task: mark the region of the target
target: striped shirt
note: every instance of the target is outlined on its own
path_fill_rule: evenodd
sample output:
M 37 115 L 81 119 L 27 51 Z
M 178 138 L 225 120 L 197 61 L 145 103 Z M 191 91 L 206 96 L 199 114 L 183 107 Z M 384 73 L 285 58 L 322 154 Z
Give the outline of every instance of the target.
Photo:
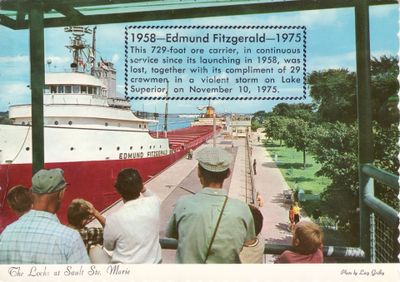
M 88 252 L 92 246 L 99 245 L 103 245 L 103 228 L 95 227 L 84 227 L 78 230 L 86 248 L 87 248 Z
M 7 227 L 0 236 L 0 264 L 69 264 L 80 263 L 78 264 L 90 263 L 84 244 L 78 232 L 61 224 L 55 214 L 43 211 L 32 210 L 22 216 L 18 220 Z

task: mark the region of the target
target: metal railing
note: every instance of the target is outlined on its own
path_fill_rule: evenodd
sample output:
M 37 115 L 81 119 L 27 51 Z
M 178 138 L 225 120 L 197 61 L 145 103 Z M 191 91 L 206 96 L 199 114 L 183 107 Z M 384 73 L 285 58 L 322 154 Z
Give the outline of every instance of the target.
M 246 201 L 247 203 L 256 204 L 256 191 L 254 185 L 254 172 L 252 164 L 252 149 L 250 144 L 248 135 L 246 133 L 245 148 L 245 177 L 246 177 L 245 181 Z
M 369 250 L 368 250 L 370 254 L 369 259 L 370 262 L 399 262 L 398 256 L 399 252 L 399 241 L 398 243 L 399 232 L 398 228 L 399 224 L 399 219 L 398 212 L 392 207 L 382 201 L 375 196 L 372 179 L 373 179 L 386 185 L 398 193 L 399 191 L 399 177 L 378 168 L 370 164 L 362 164 L 359 171 L 368 179 L 366 187 L 362 196 L 363 202 L 368 208 L 361 211 L 362 212 L 366 212 L 369 217 L 369 234 L 361 234 L 361 238 L 365 237 L 369 237 L 370 241 Z
M 324 246 L 323 252 L 325 258 L 328 258 L 345 260 L 349 262 L 359 262 L 365 260 L 365 253 L 359 248 L 346 247 L 336 246 Z M 292 247 L 290 245 L 274 244 L 265 243 L 264 254 L 278 255 L 282 253 L 283 251 L 288 250 L 292 250 Z M 167 238 L 160 238 L 160 242 L 162 249 L 175 250 L 177 249 L 178 243 L 177 239 Z

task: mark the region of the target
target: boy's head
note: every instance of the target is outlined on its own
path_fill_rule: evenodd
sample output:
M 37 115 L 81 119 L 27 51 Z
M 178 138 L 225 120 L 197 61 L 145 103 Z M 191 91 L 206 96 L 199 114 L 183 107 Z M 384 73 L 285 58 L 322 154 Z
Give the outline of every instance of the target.
M 7 203 L 12 210 L 19 216 L 25 213 L 31 209 L 32 205 L 32 198 L 31 191 L 26 187 L 21 185 L 17 185 L 17 186 L 12 187 L 8 192 L 6 197 Z
M 91 215 L 91 211 L 92 207 L 90 203 L 82 199 L 74 199 L 71 203 L 68 208 L 67 215 L 68 223 L 75 228 L 79 229 L 84 227 Z
M 311 254 L 317 251 L 318 248 L 322 247 L 323 241 L 323 233 L 320 227 L 316 224 L 312 222 L 306 221 L 301 221 L 295 225 L 294 233 L 292 241 L 292 244 L 296 252 L 303 254 Z
M 263 216 L 259 209 L 256 207 L 252 205 L 249 205 L 249 207 L 253 217 L 255 225 L 255 234 L 257 235 L 261 232 L 263 225 Z
M 120 171 L 115 182 L 114 186 L 125 202 L 136 199 L 140 196 L 140 194 L 143 189 L 143 182 L 141 177 L 139 173 L 136 169 L 131 168 L 127 168 Z

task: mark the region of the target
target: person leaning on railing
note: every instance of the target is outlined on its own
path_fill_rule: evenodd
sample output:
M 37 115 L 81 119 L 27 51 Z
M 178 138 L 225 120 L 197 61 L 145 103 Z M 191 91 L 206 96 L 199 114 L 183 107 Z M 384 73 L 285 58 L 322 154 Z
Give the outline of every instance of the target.
M 197 153 L 198 167 L 198 175 L 200 182 L 203 187 L 201 191 L 193 195 L 182 197 L 178 200 L 166 229 L 166 236 L 178 239 L 178 246 L 176 254 L 176 263 L 240 263 L 239 253 L 242 248 L 245 241 L 254 239 L 255 235 L 254 221 L 249 208 L 244 202 L 236 199 L 228 198 L 226 190 L 222 189 L 224 180 L 230 176 L 230 166 L 232 159 L 231 155 L 221 148 L 206 147 Z

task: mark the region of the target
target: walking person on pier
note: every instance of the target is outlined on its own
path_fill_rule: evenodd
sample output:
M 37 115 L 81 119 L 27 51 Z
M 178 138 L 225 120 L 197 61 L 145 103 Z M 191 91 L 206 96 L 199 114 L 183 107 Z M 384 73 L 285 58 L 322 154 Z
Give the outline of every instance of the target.
M 157 196 L 143 185 L 142 179 L 137 169 L 127 168 L 119 172 L 115 185 L 117 192 L 121 195 L 124 205 L 116 212 L 107 217 L 104 232 L 104 247 L 108 250 L 113 251 L 111 263 L 161 263 L 161 247 L 159 241 L 160 208 L 161 204 Z
M 78 232 L 60 223 L 55 213 L 59 210 L 67 184 L 63 176 L 63 171 L 60 169 L 54 169 L 48 170 L 42 169 L 35 174 L 32 178 L 32 192 L 33 202 L 32 209 L 23 215 L 15 222 L 9 225 L 0 236 L 0 264 L 81 264 L 90 263 L 84 244 Z
M 198 166 L 198 176 L 203 189 L 196 194 L 183 197 L 178 200 L 166 229 L 166 236 L 178 239 L 178 246 L 176 254 L 176 263 L 240 263 L 239 254 L 245 241 L 255 238 L 255 230 L 253 217 L 248 206 L 243 202 L 236 199 L 228 198 L 226 191 L 222 189 L 224 180 L 229 177 L 230 173 L 229 167 L 231 163 L 232 159 L 231 155 L 221 148 L 206 147 L 197 154 Z
M 254 159 L 253 164 L 253 169 L 254 175 L 258 174 L 256 172 L 256 165 L 257 167 L 256 159 Z

